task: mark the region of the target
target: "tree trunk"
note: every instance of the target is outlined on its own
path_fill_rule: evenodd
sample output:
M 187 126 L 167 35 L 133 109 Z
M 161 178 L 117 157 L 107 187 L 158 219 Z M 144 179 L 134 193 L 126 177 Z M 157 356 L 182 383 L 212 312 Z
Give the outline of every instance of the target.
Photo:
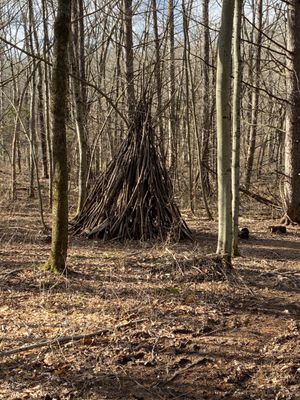
M 261 58 L 262 30 L 263 1 L 264 0 L 259 0 L 258 5 L 257 16 L 257 20 L 256 27 L 257 25 L 256 42 L 256 50 L 254 72 L 254 76 L 255 88 L 252 94 L 252 107 L 251 122 L 249 138 L 249 144 L 246 162 L 246 166 L 245 185 L 246 189 L 249 189 L 250 185 L 253 167 L 254 161 L 256 143 L 257 129 L 258 120 L 259 104 L 259 92 L 260 78 L 261 70 L 260 72 Z
M 161 63 L 160 50 L 160 46 L 158 30 L 157 11 L 157 5 L 156 0 L 152 0 L 152 5 L 153 25 L 155 45 L 155 70 L 154 70 L 156 82 L 157 105 L 157 109 L 159 124 L 158 123 L 159 129 L 159 142 L 161 153 L 163 156 L 165 155 L 164 142 L 163 124 L 162 113 L 162 90 L 161 69 L 160 65 Z
M 291 221 L 300 224 L 300 90 L 299 86 L 300 72 L 300 4 L 299 0 L 290 0 L 288 7 L 288 21 L 287 42 L 288 58 L 287 56 L 288 75 L 287 83 L 288 99 L 289 103 L 287 107 L 286 122 L 285 155 L 285 179 L 284 186 L 286 222 Z
M 46 133 L 45 120 L 44 109 L 45 111 L 43 84 L 43 70 L 42 63 L 38 63 L 37 68 L 38 76 L 38 80 L 36 86 L 37 92 L 38 102 L 37 106 L 39 122 L 39 131 L 41 144 L 41 148 L 43 171 L 43 178 L 49 179 L 48 168 L 48 161 L 47 146 Z M 40 47 L 39 40 L 35 18 L 33 5 L 31 0 L 28 2 L 30 17 L 31 37 L 30 41 L 30 45 L 31 51 L 41 57 Z M 35 46 L 35 51 L 34 48 L 33 43 Z M 35 77 L 32 79 L 36 79 Z M 35 61 L 34 64 L 35 67 Z
M 124 40 L 125 60 L 125 64 L 126 68 L 125 72 L 126 76 L 127 94 L 128 110 L 128 117 L 130 124 L 134 118 L 135 109 L 136 105 L 134 83 L 134 76 L 133 53 L 133 48 L 132 25 L 132 0 L 123 0 L 123 6 L 124 28 Z
M 231 266 L 232 236 L 232 204 L 231 171 L 231 129 L 230 106 L 231 78 L 231 47 L 234 4 L 234 0 L 223 0 L 222 13 L 217 54 L 216 98 L 217 147 L 217 157 L 218 161 L 217 165 L 218 175 L 218 216 L 219 220 L 217 253 Z
M 79 162 L 78 187 L 78 193 L 77 214 L 81 211 L 83 205 L 86 198 L 87 192 L 88 159 L 88 151 L 86 125 L 87 121 L 86 98 L 86 88 L 82 81 L 85 81 L 84 50 L 84 26 L 82 26 L 83 20 L 83 9 L 82 0 L 78 0 L 78 5 L 76 0 L 73 7 L 73 17 L 76 22 L 73 25 L 73 39 L 71 47 L 71 52 L 72 72 L 74 76 L 81 79 L 73 79 L 73 83 L 75 98 L 76 131 L 78 140 Z M 78 24 L 77 19 L 81 22 Z
M 66 263 L 68 243 L 68 179 L 67 156 L 66 130 L 67 108 L 68 76 L 69 69 L 68 60 L 68 49 L 70 33 L 71 7 L 71 0 L 58 0 L 58 10 L 54 28 L 54 38 L 55 42 L 54 55 L 54 62 L 52 83 L 51 104 L 53 138 L 53 196 L 52 219 L 52 240 L 50 257 L 44 268 L 53 272 L 62 273 L 66 272 Z
M 42 160 L 43 170 L 43 178 L 45 179 L 49 179 L 48 166 L 47 140 L 46 136 L 45 113 L 44 115 L 45 106 L 44 102 L 43 81 L 43 75 L 44 77 L 43 70 L 41 64 L 40 64 L 38 68 L 38 70 L 39 78 L 37 87 L 38 91 L 38 104 L 39 124 L 39 128 L 41 143 Z
M 240 46 L 241 24 L 242 4 L 242 0 L 235 0 L 234 21 L 233 57 L 233 78 L 234 76 L 233 87 L 232 114 L 232 236 L 233 234 L 232 242 L 232 255 L 236 257 L 239 253 L 238 248 L 238 233 L 239 229 L 238 225 L 239 221 L 239 204 L 240 162 L 240 125 L 241 91 L 241 55 Z
M 45 125 L 46 139 L 48 151 L 49 169 L 48 167 L 49 177 L 48 181 L 49 183 L 49 206 L 52 207 L 52 198 L 53 172 L 53 167 L 52 144 L 51 138 L 50 107 L 50 92 L 49 85 L 50 69 L 46 61 L 44 64 L 44 84 L 45 100 L 44 104 L 45 110 L 44 114 L 45 116 Z M 48 61 L 49 40 L 48 27 L 47 20 L 48 22 L 48 12 L 46 3 L 43 0 L 42 4 L 43 26 L 44 31 L 43 58 Z
M 35 197 L 34 178 L 34 157 L 36 142 L 36 73 L 37 72 L 33 71 L 32 76 L 32 82 L 30 98 L 30 113 L 29 118 L 30 132 L 29 149 L 30 159 L 29 157 L 30 165 L 30 174 L 29 191 L 28 195 L 30 199 Z M 33 68 L 35 68 L 35 62 L 33 62 Z
M 6 151 L 5 151 L 4 130 L 5 125 L 4 118 L 4 98 L 5 94 L 4 89 L 3 87 L 0 94 L 0 142 L 1 140 L 0 147 L 0 154 L 2 158 L 2 161 L 6 162 L 5 161 Z M 4 59 L 4 54 L 2 46 L 0 44 L 0 81 L 1 83 L 4 79 L 4 64 L 5 66 Z M 0 24 L 1 22 L 1 17 L 0 19 Z
M 36 93 L 37 89 L 36 78 L 36 61 L 37 60 L 33 59 L 32 67 L 31 75 L 32 73 L 31 80 L 30 107 L 29 118 L 29 129 L 30 133 L 29 148 L 29 161 L 30 173 L 29 190 L 28 194 L 29 198 L 34 198 L 35 194 L 34 185 L 34 158 L 36 142 Z M 35 51 L 33 42 L 34 38 L 34 28 L 33 7 L 32 0 L 28 0 L 29 14 L 29 26 L 28 37 L 26 41 L 26 46 L 31 53 Z
M 169 170 L 170 176 L 174 186 L 174 182 L 176 174 L 177 154 L 177 143 L 176 122 L 176 118 L 175 79 L 175 47 L 174 8 L 174 0 L 168 0 L 168 28 L 169 50 L 169 100 L 170 104 L 169 121 L 169 142 L 168 146 L 169 154 Z
M 190 96 L 189 91 L 190 85 L 189 66 L 188 53 L 189 49 L 188 28 L 189 30 L 188 18 L 185 6 L 185 1 L 183 0 L 182 3 L 183 25 L 184 37 L 183 62 L 183 66 L 185 74 L 185 94 L 186 98 L 185 115 L 185 129 L 187 137 L 188 157 L 188 165 L 189 187 L 189 203 L 191 212 L 194 214 L 194 205 L 193 170 L 193 163 L 192 150 L 191 139 L 190 114 Z
M 202 0 L 202 12 L 203 32 L 204 30 L 203 39 L 203 61 L 204 59 L 203 68 L 203 93 L 202 102 L 203 100 L 202 109 L 202 121 L 203 125 L 202 138 L 202 163 L 208 166 L 209 164 L 209 154 L 210 132 L 210 92 L 209 61 L 210 54 L 209 45 L 210 47 L 209 38 L 209 0 Z M 209 179 L 209 173 L 207 169 L 201 168 L 202 179 L 203 185 L 202 190 L 209 194 L 211 191 Z
M 10 66 L 12 77 L 14 77 L 13 82 L 13 102 L 17 110 L 14 123 L 14 129 L 12 138 L 11 149 L 11 180 L 10 184 L 11 190 L 10 188 L 11 193 L 10 194 L 13 201 L 17 199 L 17 173 L 16 169 L 17 163 L 17 155 L 18 145 L 20 130 L 20 120 L 19 116 L 21 108 L 22 100 L 20 97 L 19 90 L 15 77 L 16 75 L 14 69 L 14 65 L 12 62 Z

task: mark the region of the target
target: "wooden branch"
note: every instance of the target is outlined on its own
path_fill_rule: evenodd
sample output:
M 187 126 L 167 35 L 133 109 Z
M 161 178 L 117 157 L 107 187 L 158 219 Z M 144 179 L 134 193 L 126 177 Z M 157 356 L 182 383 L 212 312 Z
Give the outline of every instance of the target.
M 1 274 L 0 275 L 1 281 L 4 278 L 6 278 L 10 275 L 12 275 L 19 272 L 25 270 L 23 269 L 28 269 L 32 267 L 30 266 L 25 266 L 27 267 L 22 267 L 14 269 L 10 271 L 5 272 Z
M 274 207 L 280 210 L 283 208 L 279 205 L 281 204 L 276 203 L 273 201 L 250 191 L 242 187 L 240 187 L 239 190 L 243 193 L 255 200 L 265 205 Z
M 178 241 L 185 238 L 192 240 L 192 235 L 174 200 L 172 183 L 155 142 L 155 131 L 152 124 L 151 115 L 151 99 L 142 97 L 138 104 L 132 125 L 128 131 L 127 137 L 121 145 L 118 151 L 107 167 L 97 179 L 81 210 L 70 224 L 70 234 L 105 240 L 154 240 L 163 241 L 167 239 Z
M 77 76 L 69 72 L 69 76 L 75 79 L 92 88 L 97 92 L 103 97 L 105 98 L 108 103 L 109 103 L 122 119 L 125 123 L 128 127 L 129 126 L 129 122 L 125 115 L 121 112 L 114 101 L 103 91 L 96 85 L 90 82 L 80 78 Z M 2 41 L 3 42 L 9 46 L 10 46 L 32 58 L 44 63 L 50 66 L 54 66 L 51 62 L 36 54 L 34 54 L 18 46 L 10 41 L 9 41 L 2 36 L 0 36 L 0 42 Z
M 280 204 L 275 202 L 260 195 L 252 192 L 240 186 L 239 189 L 239 191 L 245 194 L 255 200 L 259 202 L 268 206 L 273 207 L 279 210 L 283 209 L 282 208 Z M 212 175 L 216 176 L 217 174 L 208 166 L 204 163 L 202 163 L 202 166 L 209 171 Z M 199 178 L 199 174 L 197 174 L 196 178 L 196 182 Z
M 114 328 L 107 328 L 101 329 L 91 333 L 72 336 L 63 336 L 33 344 L 20 347 L 10 350 L 0 351 L 0 357 L 3 357 L 20 353 L 28 351 L 33 349 L 45 347 L 49 347 L 53 345 L 59 345 L 77 341 L 84 339 L 92 338 L 98 336 L 108 333 L 112 333 L 114 330 L 119 329 L 138 323 L 146 321 L 148 319 L 144 318 L 142 319 L 138 319 L 126 322 L 118 325 Z
M 291 51 L 287 50 L 287 48 L 285 46 L 278 42 L 273 39 L 269 36 L 262 30 L 261 30 L 252 22 L 244 15 L 244 20 L 245 20 L 258 31 L 260 31 L 263 36 L 265 37 L 272 43 L 276 46 L 280 48 L 285 52 L 288 54 L 291 54 Z
M 178 370 L 174 372 L 174 374 L 162 381 L 158 382 L 158 385 L 163 385 L 171 382 L 177 377 L 183 373 L 184 373 L 190 369 L 200 364 L 203 364 L 207 362 L 214 362 L 215 360 L 214 358 L 208 357 L 201 357 L 187 366 Z

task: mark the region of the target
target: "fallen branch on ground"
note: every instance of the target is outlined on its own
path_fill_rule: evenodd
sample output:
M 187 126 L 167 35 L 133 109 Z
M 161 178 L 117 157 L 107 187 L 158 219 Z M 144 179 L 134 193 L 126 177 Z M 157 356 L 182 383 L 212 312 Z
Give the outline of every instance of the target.
M 1 274 L 0 275 L 1 279 L 8 277 L 9 275 L 13 275 L 13 274 L 17 273 L 26 269 L 32 268 L 32 264 L 31 266 L 22 267 L 18 268 L 5 272 Z
M 174 372 L 174 374 L 164 380 L 161 381 L 155 384 L 155 386 L 159 385 L 163 385 L 171 382 L 177 377 L 183 373 L 184 373 L 190 369 L 198 365 L 207 363 L 208 362 L 215 362 L 215 359 L 211 357 L 200 357 L 200 358 L 193 362 L 189 364 L 189 365 Z
M 91 338 L 112 332 L 116 329 L 120 329 L 131 325 L 137 323 L 143 322 L 148 319 L 142 318 L 144 319 L 139 319 L 128 321 L 125 323 L 117 325 L 115 328 L 107 328 L 101 329 L 91 333 L 72 336 L 65 336 L 43 341 L 42 342 L 24 346 L 10 350 L 0 351 L 0 357 L 4 357 L 10 355 L 18 354 L 19 353 L 38 348 L 47 347 L 54 345 L 59 345 Z

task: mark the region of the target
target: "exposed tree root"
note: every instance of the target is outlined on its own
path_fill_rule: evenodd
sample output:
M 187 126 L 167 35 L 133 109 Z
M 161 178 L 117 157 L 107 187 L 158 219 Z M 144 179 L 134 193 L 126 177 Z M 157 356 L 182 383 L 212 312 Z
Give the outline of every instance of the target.
M 280 223 L 280 224 L 288 226 L 289 225 L 299 225 L 299 222 L 292 220 L 292 218 L 291 218 L 286 214 L 281 218 Z
M 51 258 L 49 258 L 49 259 L 46 263 L 42 264 L 41 264 L 40 268 L 44 270 L 55 274 L 66 275 L 68 274 L 68 272 L 67 268 L 63 268 L 58 264 Z

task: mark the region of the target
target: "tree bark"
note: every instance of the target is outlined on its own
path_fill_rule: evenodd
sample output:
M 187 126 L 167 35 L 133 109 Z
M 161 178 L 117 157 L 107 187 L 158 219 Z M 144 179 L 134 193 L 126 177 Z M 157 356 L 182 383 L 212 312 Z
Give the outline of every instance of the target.
M 72 73 L 76 76 L 73 80 L 75 103 L 76 129 L 78 141 L 79 162 L 78 185 L 78 194 L 77 213 L 80 212 L 85 201 L 87 193 L 88 160 L 88 150 L 86 124 L 87 124 L 86 93 L 86 89 L 83 83 L 85 80 L 85 72 L 84 37 L 83 14 L 83 7 L 82 0 L 75 0 L 73 7 L 73 17 L 76 22 L 73 25 L 73 36 L 72 45 L 70 46 L 71 52 Z M 77 20 L 81 21 L 78 24 Z M 80 82 L 78 78 L 82 79 Z
M 37 106 L 39 123 L 39 130 L 41 145 L 42 162 L 43 168 L 43 178 L 49 179 L 48 168 L 48 160 L 47 145 L 45 124 L 45 120 L 44 109 L 45 111 L 44 103 L 43 80 L 43 68 L 42 63 L 39 62 L 37 66 L 38 78 L 35 90 L 37 89 L 37 94 L 38 102 Z M 30 30 L 31 34 L 30 45 L 31 51 L 36 53 L 39 57 L 41 56 L 40 49 L 39 40 L 35 18 L 33 5 L 32 0 L 28 1 L 30 20 L 30 24 L 31 28 Z M 34 67 L 35 65 L 35 61 L 33 61 Z M 33 79 L 37 79 L 34 76 Z M 33 49 L 35 45 L 35 50 Z
M 28 195 L 30 199 L 35 197 L 34 182 L 34 158 L 36 143 L 36 93 L 37 89 L 36 78 L 36 61 L 37 60 L 33 59 L 32 68 L 32 72 L 30 69 L 31 77 L 31 86 L 30 101 L 29 124 L 30 139 L 29 142 L 29 162 L 30 172 L 29 191 Z M 28 0 L 29 16 L 29 24 L 28 37 L 26 41 L 26 45 L 31 53 L 35 51 L 33 42 L 34 40 L 34 28 L 33 7 L 32 0 Z
M 234 0 L 224 0 L 222 8 L 221 26 L 220 28 L 217 55 L 216 97 L 217 146 L 218 194 L 218 240 L 217 253 L 231 266 L 232 236 L 232 204 L 231 171 L 231 128 L 230 105 L 231 81 L 231 48 L 234 4 Z
M 30 166 L 30 175 L 29 190 L 28 194 L 29 198 L 35 198 L 34 177 L 34 158 L 36 143 L 36 71 L 34 70 L 32 74 L 31 90 L 30 97 L 30 108 L 29 121 L 30 131 L 29 150 L 30 158 L 29 156 Z M 35 63 L 34 61 L 33 66 L 35 70 Z
M 259 91 L 261 69 L 260 71 L 261 59 L 262 30 L 263 3 L 263 0 L 259 0 L 258 5 L 257 15 L 257 19 L 256 46 L 255 63 L 254 70 L 254 84 L 255 88 L 252 94 L 252 106 L 251 121 L 249 139 L 249 145 L 247 154 L 246 165 L 245 186 L 248 190 L 250 186 L 254 161 L 256 142 L 259 107 L 259 97 L 260 89 Z
M 157 105 L 157 111 L 159 123 L 158 125 L 159 129 L 159 143 L 162 155 L 165 156 L 164 141 L 163 121 L 162 116 L 162 88 L 161 69 L 160 44 L 158 31 L 157 10 L 157 5 L 156 0 L 152 0 L 152 5 L 153 25 L 155 45 L 155 71 L 154 69 L 156 83 Z
M 190 92 L 189 94 L 190 85 L 189 66 L 188 51 L 190 50 L 188 34 L 189 26 L 188 21 L 188 17 L 185 5 L 185 1 L 183 0 L 182 3 L 183 25 L 184 37 L 183 60 L 183 65 L 185 76 L 185 97 L 186 101 L 185 112 L 185 127 L 187 139 L 188 155 L 188 165 L 189 187 L 189 203 L 191 212 L 194 214 L 194 191 L 193 184 L 194 180 L 193 173 L 193 165 L 191 133 L 190 118 Z
M 287 107 L 286 120 L 285 155 L 285 180 L 284 185 L 285 209 L 287 220 L 286 222 L 291 221 L 300 224 L 300 89 L 299 85 L 300 73 L 300 0 L 290 0 L 288 4 L 288 16 L 287 47 L 288 52 L 287 63 L 288 70 L 287 81 L 287 96 L 289 103 Z
M 233 89 L 232 112 L 232 236 L 233 234 L 232 243 L 232 256 L 237 256 L 239 253 L 238 249 L 239 215 L 239 196 L 240 174 L 240 132 L 241 86 L 242 75 L 241 68 L 241 54 L 240 45 L 242 4 L 242 0 L 235 0 L 234 20 L 233 51 Z
M 209 45 L 210 47 L 209 38 L 209 0 L 202 0 L 202 11 L 203 33 L 203 48 L 202 46 L 204 64 L 203 62 L 203 91 L 202 102 L 203 100 L 202 109 L 202 121 L 203 125 L 202 140 L 202 161 L 205 165 L 209 165 L 209 154 L 210 132 L 211 124 L 210 111 L 210 81 L 209 62 L 210 54 Z M 207 170 L 201 168 L 201 172 L 202 176 L 201 180 L 203 184 L 202 190 L 209 194 L 211 190 L 210 185 L 209 178 L 209 174 Z
M 66 130 L 67 108 L 68 76 L 69 71 L 68 54 L 68 48 L 70 36 L 71 4 L 71 0 L 59 0 L 57 15 L 54 28 L 54 39 L 55 43 L 54 52 L 54 62 L 52 84 L 51 103 L 53 142 L 53 196 L 52 219 L 52 236 L 51 251 L 49 259 L 45 266 L 46 269 L 58 273 L 65 273 L 68 243 L 68 179 L 67 156 Z
M 174 186 L 174 182 L 176 174 L 177 154 L 177 144 L 176 121 L 176 103 L 175 94 L 176 90 L 175 83 L 175 42 L 174 11 L 174 0 L 168 0 L 168 31 L 169 53 L 169 103 L 170 101 L 169 124 L 168 128 L 169 134 L 169 142 L 168 146 L 169 154 L 169 170 L 170 176 Z
M 133 51 L 133 46 L 132 23 L 132 0 L 123 0 L 123 6 L 124 28 L 124 39 L 125 61 L 125 68 L 127 91 L 128 113 L 128 117 L 130 124 L 134 118 L 136 102 L 135 98 L 134 79 Z
M 52 145 L 51 134 L 50 97 L 50 89 L 49 85 L 50 77 L 50 69 L 48 63 L 49 40 L 48 27 L 47 20 L 48 22 L 48 15 L 47 4 L 43 0 L 42 5 L 42 10 L 43 24 L 44 34 L 43 53 L 43 57 L 46 61 L 44 64 L 44 86 L 45 100 L 44 105 L 45 125 L 46 139 L 48 152 L 49 168 L 48 167 L 49 177 L 48 181 L 49 183 L 49 207 L 52 208 L 52 198 L 53 172 L 53 166 Z

